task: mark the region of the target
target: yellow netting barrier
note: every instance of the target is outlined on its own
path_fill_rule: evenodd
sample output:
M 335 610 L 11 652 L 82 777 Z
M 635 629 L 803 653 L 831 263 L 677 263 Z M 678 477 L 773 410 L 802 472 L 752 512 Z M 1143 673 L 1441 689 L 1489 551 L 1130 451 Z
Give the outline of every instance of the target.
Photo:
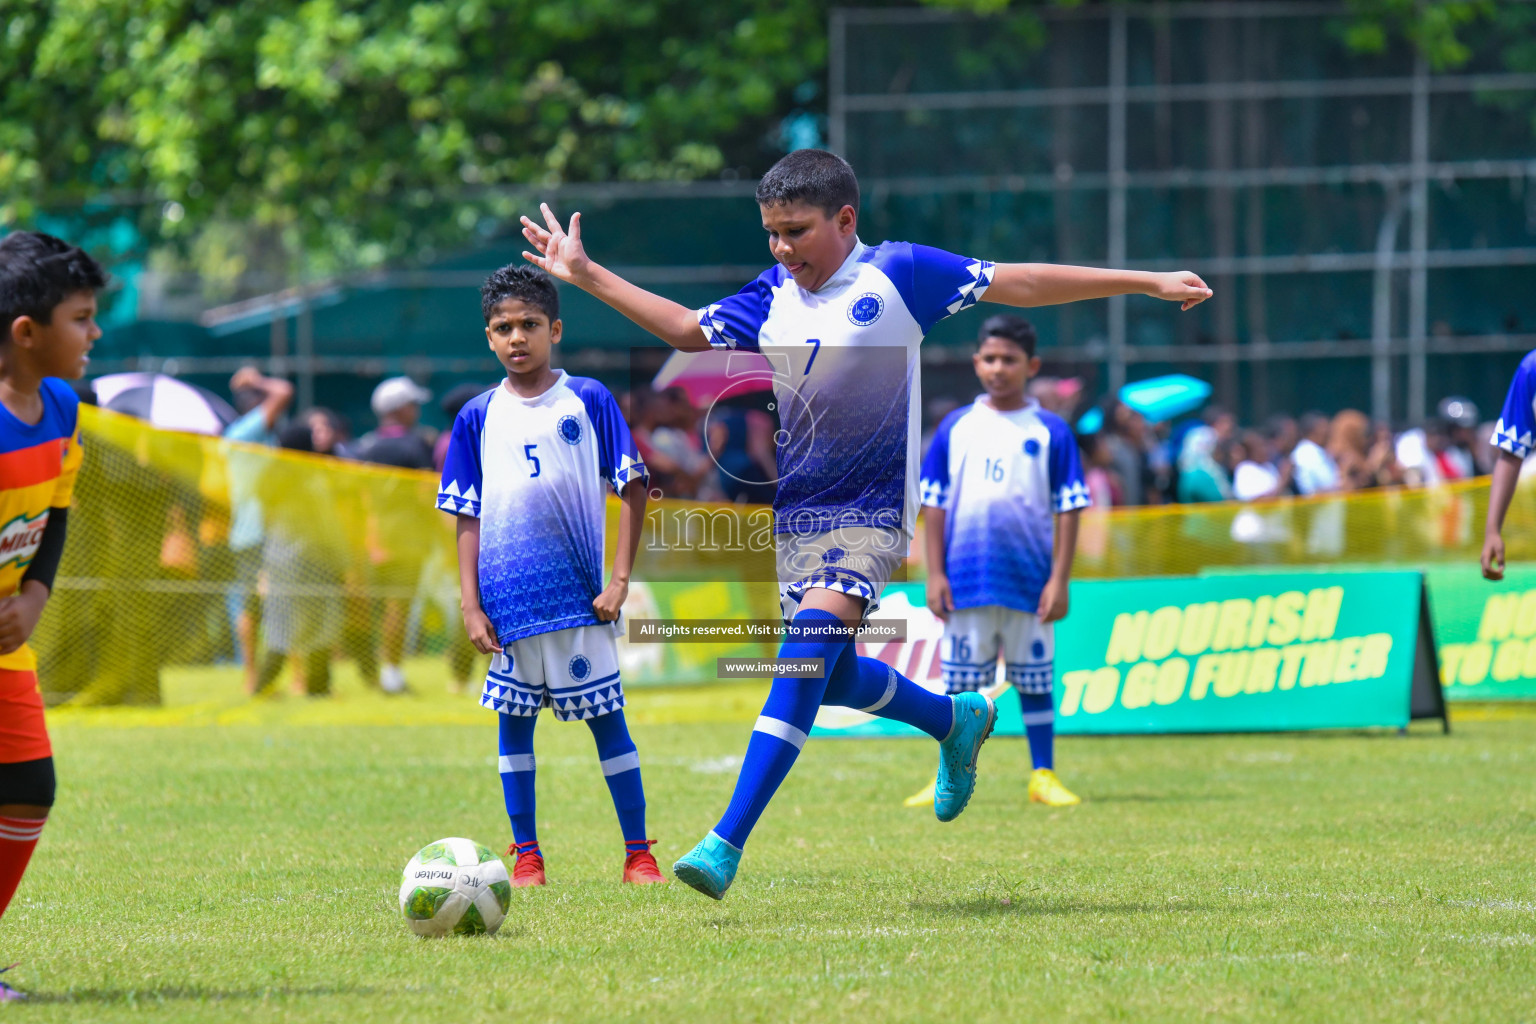
M 80 704 L 158 703 L 162 668 L 178 665 L 239 665 L 249 642 L 261 684 L 297 673 L 312 692 L 323 692 L 334 659 L 351 659 L 366 682 L 377 678 L 380 664 L 406 654 L 444 656 L 453 675 L 476 684 L 483 668 L 461 634 L 453 519 L 434 508 L 437 477 L 150 428 L 141 421 L 84 407 L 81 422 L 86 449 L 60 579 L 35 639 L 43 687 L 50 701 Z M 1326 499 L 1247 505 L 1224 504 L 1089 512 L 1084 515 L 1077 562 L 1078 577 L 1184 574 L 1221 567 L 1476 562 L 1488 489 L 1477 482 L 1420 491 L 1377 491 Z M 652 616 L 773 618 L 778 612 L 769 553 L 742 549 L 762 533 L 766 509 L 659 502 L 638 561 L 628 614 Z M 628 685 L 711 677 L 718 648 L 658 651 L 648 644 Z M 1536 555 L 1536 500 L 1522 487 L 1506 529 L 1512 559 Z

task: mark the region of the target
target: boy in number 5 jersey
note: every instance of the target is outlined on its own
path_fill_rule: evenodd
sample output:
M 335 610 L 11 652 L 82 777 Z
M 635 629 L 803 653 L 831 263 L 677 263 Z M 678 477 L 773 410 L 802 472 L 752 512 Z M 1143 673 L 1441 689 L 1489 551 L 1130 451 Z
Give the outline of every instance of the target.
M 562 721 L 586 721 L 595 739 L 599 760 L 618 813 L 626 851 L 623 881 L 642 884 L 664 882 L 649 850 L 639 756 L 626 728 L 616 646 L 617 621 L 627 593 L 645 511 L 647 474 L 614 397 L 601 383 L 550 368 L 551 349 L 561 338 L 557 290 L 547 274 L 521 265 L 493 273 L 481 291 L 488 344 L 507 372 L 503 383 L 466 403 L 454 420 L 436 507 L 457 516 L 462 611 L 469 639 L 480 652 L 494 654 L 479 703 L 500 713 L 499 769 L 517 857 L 512 879 L 514 886 L 545 885 L 544 861 L 536 832 L 533 733 L 539 711 L 548 705 Z M 622 496 L 617 549 L 612 576 L 604 585 L 606 487 Z

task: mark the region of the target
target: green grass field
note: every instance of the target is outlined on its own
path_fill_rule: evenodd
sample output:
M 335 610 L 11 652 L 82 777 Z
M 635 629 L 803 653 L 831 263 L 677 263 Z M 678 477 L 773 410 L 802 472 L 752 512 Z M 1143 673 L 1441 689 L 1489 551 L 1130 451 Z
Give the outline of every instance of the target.
M 718 905 L 684 887 L 621 888 L 621 842 L 586 728 L 543 719 L 538 738 L 541 835 L 552 879 L 548 889 L 515 892 L 509 921 L 495 938 L 422 940 L 407 933 L 395 903 L 401 868 L 417 847 L 446 835 L 465 835 L 500 849 L 510 840 L 496 775 L 492 714 L 437 692 L 393 702 L 353 693 L 325 702 L 238 703 L 228 674 L 207 673 L 168 687 L 184 704 L 163 710 L 64 712 L 53 717 L 61 799 L 24 886 L 0 927 L 0 954 L 34 1001 L 0 1008 L 15 1020 L 694 1021 L 1184 1019 L 1536 1020 L 1536 718 L 1517 712 L 1460 716 L 1450 737 L 1424 725 L 1409 734 L 1062 740 L 1061 772 L 1087 801 L 1059 812 L 1023 803 L 1027 745 L 999 738 L 984 750 L 979 791 L 963 818 L 946 826 L 900 802 L 931 775 L 935 749 L 924 741 L 812 741 L 752 840 L 736 888 Z M 633 728 L 643 759 L 658 857 L 665 867 L 710 827 L 727 799 L 761 690 L 633 693 Z

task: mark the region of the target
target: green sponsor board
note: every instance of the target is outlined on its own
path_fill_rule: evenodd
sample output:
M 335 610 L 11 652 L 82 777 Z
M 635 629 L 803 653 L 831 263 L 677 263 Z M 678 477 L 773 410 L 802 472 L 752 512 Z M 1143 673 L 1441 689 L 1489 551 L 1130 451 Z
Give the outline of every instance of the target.
M 1446 701 L 1536 700 L 1536 569 L 1509 566 L 1502 582 L 1484 580 L 1479 567 L 1460 564 L 1423 567 Z M 1201 575 L 1226 576 L 1295 572 L 1392 571 L 1401 567 L 1369 566 L 1335 566 L 1325 570 L 1262 567 L 1243 570 L 1211 569 Z
M 1303 573 L 1074 582 L 1071 614 L 1055 628 L 1057 732 L 1063 735 L 1263 731 L 1405 726 L 1411 718 L 1444 717 L 1421 575 L 1415 572 Z M 882 598 L 882 616 L 907 616 L 909 650 L 860 650 L 883 659 L 930 689 L 942 690 L 937 663 L 943 627 L 923 608 L 920 584 L 888 587 Z M 844 709 L 824 709 L 817 719 L 816 734 L 844 736 L 916 735 L 911 728 Z M 1017 702 L 998 686 L 999 734 L 1023 733 Z
M 1413 699 L 1414 672 L 1433 680 L 1433 642 L 1423 629 L 1423 577 L 1410 571 L 1336 574 L 1302 573 L 1081 582 L 1072 586 L 1072 614 L 1056 628 L 1057 727 L 1062 733 L 1087 734 L 1295 730 L 1406 725 L 1410 718 L 1439 713 L 1437 689 Z
M 1479 567 L 1430 568 L 1425 574 L 1436 636 L 1439 643 L 1441 675 L 1448 701 L 1536 699 L 1536 569 L 1510 567 L 1501 582 L 1483 580 Z

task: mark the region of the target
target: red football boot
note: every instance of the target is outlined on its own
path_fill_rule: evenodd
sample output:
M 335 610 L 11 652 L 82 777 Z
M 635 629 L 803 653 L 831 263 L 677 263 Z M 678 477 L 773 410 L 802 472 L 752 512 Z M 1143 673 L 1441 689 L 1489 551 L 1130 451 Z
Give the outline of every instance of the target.
M 653 856 L 649 851 L 649 846 L 653 845 L 657 840 L 646 840 L 647 849 L 629 851 L 625 861 L 622 882 L 634 884 L 657 884 L 666 882 Z
M 516 887 L 542 886 L 547 884 L 543 858 L 538 851 L 537 841 L 520 844 L 514 843 L 508 847 L 508 855 L 516 855 L 516 861 L 511 878 L 511 886 Z

